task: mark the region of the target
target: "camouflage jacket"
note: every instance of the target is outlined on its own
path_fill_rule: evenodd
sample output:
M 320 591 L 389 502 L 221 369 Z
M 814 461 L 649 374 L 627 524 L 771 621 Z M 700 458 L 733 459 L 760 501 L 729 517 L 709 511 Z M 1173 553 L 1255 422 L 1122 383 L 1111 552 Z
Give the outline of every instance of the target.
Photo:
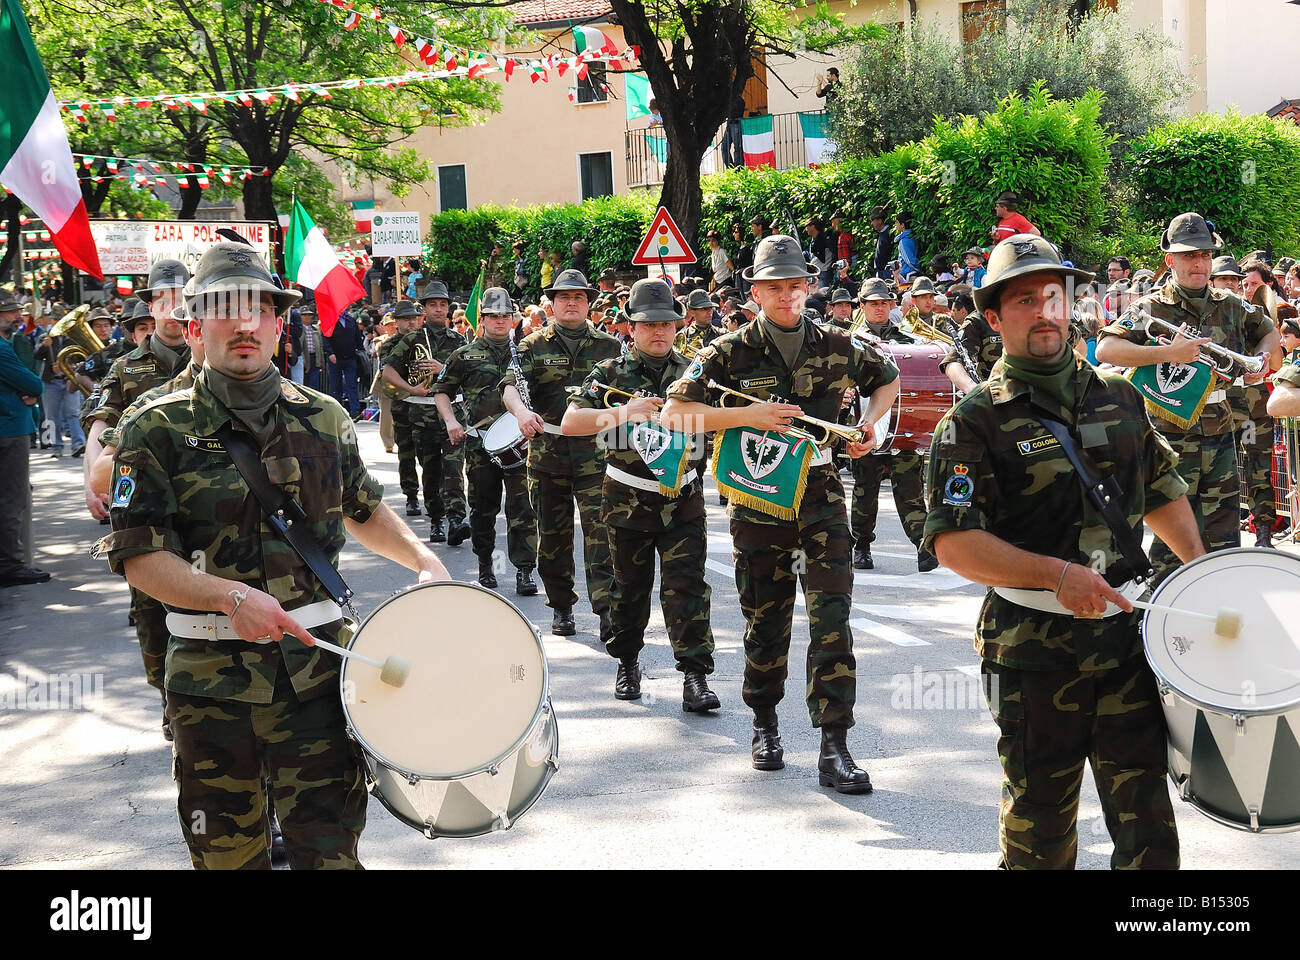
M 113 532 L 101 542 L 113 571 L 122 574 L 126 558 L 167 550 L 204 572 L 264 590 L 290 610 L 330 597 L 290 546 L 265 520 L 260 507 L 214 434 L 232 416 L 212 395 L 201 372 L 191 388 L 168 394 L 138 409 L 122 427 L 111 509 Z M 382 501 L 382 486 L 368 472 L 360 456 L 353 426 L 346 412 L 332 398 L 285 380 L 277 407 L 277 426 L 262 454 L 270 479 L 298 499 L 310 520 L 310 532 L 335 564 L 345 541 L 344 518 L 365 522 Z M 171 637 L 166 658 L 166 689 L 184 694 L 270 704 L 277 671 L 284 665 L 299 700 L 335 693 L 338 682 L 338 656 L 287 637 L 280 643 L 193 640 Z M 316 627 L 326 639 L 337 639 L 341 626 Z
M 484 429 L 492 421 L 506 412 L 501 396 L 500 384 L 510 362 L 510 346 L 507 342 L 494 349 L 487 337 L 478 337 L 453 352 L 434 385 L 433 392 L 447 395 L 453 398 L 462 394 L 464 398 L 465 420 L 461 425 L 468 430 L 473 427 Z M 465 442 L 475 448 L 481 443 L 481 439 L 471 435 Z
M 115 360 L 135 347 L 128 338 L 124 337 L 116 341 L 112 341 L 102 349 L 91 355 L 82 365 L 81 372 L 97 383 L 106 376 Z
M 427 323 L 422 327 L 402 336 L 393 338 L 384 362 L 393 365 L 408 382 L 415 386 L 423 377 L 411 369 L 417 357 L 417 346 L 430 352 L 431 358 L 445 364 L 452 353 L 466 343 L 465 337 L 450 327 L 435 328 L 432 324 Z M 441 422 L 435 406 L 428 404 L 407 404 L 411 409 L 411 421 L 413 425 L 437 425 Z
M 879 326 L 866 322 L 862 323 L 860 332 L 867 337 L 889 342 L 914 343 L 914 339 L 891 321 L 887 320 L 884 324 Z
M 572 357 L 558 331 L 556 322 L 552 321 L 520 342 L 518 349 L 519 364 L 530 395 L 531 407 L 547 424 L 558 428 L 573 392 L 579 389 L 597 362 L 622 356 L 623 348 L 619 340 L 589 326 Z M 580 478 L 595 476 L 604 473 L 605 455 L 593 437 L 566 437 L 546 432 L 529 442 L 528 471 Z M 516 371 L 508 367 L 499 386 L 516 385 Z
M 696 482 L 677 498 L 664 497 L 660 493 L 637 489 L 606 476 L 603 489 L 602 520 L 609 525 L 644 531 L 661 531 L 681 522 L 703 518 L 705 511 L 701 483 Z M 593 386 L 597 381 L 631 393 L 643 391 L 650 395 L 663 396 L 667 387 L 683 376 L 691 362 L 674 350 L 660 376 L 656 375 L 634 348 L 623 356 L 598 363 L 586 379 L 580 392 L 571 399 L 574 405 L 590 409 L 601 409 L 603 394 Z M 655 479 L 639 454 L 625 443 L 625 427 L 602 434 L 608 464 L 635 476 L 650 480 Z M 697 435 L 686 470 L 688 476 L 693 469 L 703 475 L 704 441 Z M 615 397 L 616 402 L 627 402 L 627 398 Z
M 978 310 L 966 317 L 959 329 L 959 337 L 967 352 L 975 364 L 979 382 L 987 380 L 994 365 L 1001 356 L 1003 348 L 1001 335 L 992 329 L 985 318 Z M 960 362 L 961 358 L 955 344 L 939 363 L 941 371 L 953 362 Z
M 778 347 L 763 335 L 760 323 L 756 319 L 703 349 L 683 378 L 671 384 L 667 396 L 693 402 L 718 404 L 724 395 L 706 386 L 710 380 L 765 401 L 778 396 L 800 406 L 805 414 L 837 423 L 845 390 L 854 386 L 863 397 L 898 378 L 897 366 L 874 347 L 837 329 L 804 322 L 804 342 L 792 370 L 787 368 Z M 843 488 L 834 465 L 810 466 L 804 495 L 796 521 L 787 521 L 731 503 L 728 508 L 730 518 L 752 523 L 780 525 L 794 522 L 802 529 L 846 518 Z M 726 406 L 744 402 L 728 396 Z
M 1249 355 L 1254 353 L 1256 345 L 1276 327 L 1263 311 L 1255 309 L 1232 292 L 1209 288 L 1210 308 L 1207 316 L 1201 317 L 1170 279 L 1163 287 L 1134 302 L 1124 316 L 1100 330 L 1098 342 L 1109 336 L 1118 336 L 1137 344 L 1146 344 L 1150 341 L 1137 315 L 1139 310 L 1177 326 L 1186 323 L 1192 336 L 1209 336 L 1217 344 L 1238 353 Z M 1198 422 L 1186 430 L 1164 420 L 1158 421 L 1159 430 L 1170 435 L 1192 435 L 1217 436 L 1234 431 L 1231 405 L 1225 401 L 1205 404 Z
M 1300 346 L 1288 356 L 1281 367 L 1271 378 L 1274 383 L 1283 382 L 1296 387 L 1300 387 Z
M 379 391 L 395 402 L 400 401 L 410 393 L 389 383 L 382 376 L 383 368 L 389 364 L 391 352 L 402 335 L 393 334 L 382 338 L 376 352 L 378 373 L 376 379 Z
M 107 428 L 101 435 L 100 442 L 105 447 L 116 447 L 120 443 L 121 427 L 133 413 L 148 403 L 170 393 L 192 387 L 196 376 L 201 367 L 189 362 L 181 372 L 167 382 L 147 391 L 129 405 L 122 415 L 121 421 L 118 425 Z
M 109 426 L 117 425 L 127 407 L 145 392 L 168 381 L 189 363 L 190 351 L 188 345 L 181 345 L 179 363 L 174 367 L 165 362 L 153 348 L 154 335 L 150 335 L 141 346 L 118 358 L 99 385 L 99 399 L 97 405 L 88 409 L 83 426 L 87 428 L 95 421 L 102 420 Z
M 930 454 L 926 487 L 928 510 L 922 545 L 933 552 L 934 536 L 949 531 L 984 530 L 1021 549 L 1109 571 L 1113 584 L 1126 580 L 1121 554 L 1106 523 L 1088 500 L 1081 481 L 1058 443 L 1036 417 L 1036 409 L 1070 426 L 1079 446 L 1090 455 L 1104 475 L 1113 475 L 1123 494 L 1123 509 L 1134 531 L 1140 534 L 1143 516 L 1185 494 L 1187 485 L 1175 470 L 1177 458 L 1165 438 L 1153 428 L 1139 393 L 1119 374 L 1094 369 L 1084 360 L 1075 360 L 1076 409 L 1070 412 L 1041 390 L 1010 378 L 999 361 L 989 379 L 959 401 L 936 428 Z M 985 659 L 1017 669 L 1108 669 L 1139 651 L 1138 612 L 1096 620 L 1040 612 L 1013 604 L 988 590 L 975 635 L 975 651 Z
M 697 327 L 689 321 L 677 334 L 674 340 L 673 347 L 677 351 L 690 355 L 711 343 L 727 331 L 710 323 L 702 328 Z

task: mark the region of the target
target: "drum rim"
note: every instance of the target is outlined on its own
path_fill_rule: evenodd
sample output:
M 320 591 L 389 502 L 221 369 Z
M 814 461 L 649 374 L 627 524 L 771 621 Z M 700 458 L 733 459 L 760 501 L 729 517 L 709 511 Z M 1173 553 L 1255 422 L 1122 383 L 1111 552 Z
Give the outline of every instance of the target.
M 1300 706 L 1300 693 L 1291 701 L 1265 708 L 1244 706 L 1233 708 L 1201 700 L 1185 692 L 1169 679 L 1155 662 L 1150 652 L 1149 633 L 1149 622 L 1153 615 L 1164 615 L 1157 611 L 1146 610 L 1143 615 L 1141 626 L 1141 635 L 1144 655 L 1150 668 L 1159 683 L 1193 706 L 1224 716 L 1264 717 L 1281 715 Z M 1176 574 L 1206 562 L 1231 554 L 1247 554 L 1252 556 L 1291 557 L 1300 562 L 1294 555 L 1280 551 L 1263 548 L 1238 547 L 1206 553 L 1177 569 Z M 1150 602 L 1159 603 L 1160 594 L 1173 576 L 1167 578 L 1151 593 Z
M 416 779 L 454 781 L 468 778 L 497 765 L 518 751 L 535 729 L 539 720 L 550 704 L 549 663 L 538 629 L 513 602 L 495 591 L 474 583 L 452 580 L 443 580 L 416 584 L 395 592 L 375 607 L 358 626 L 349 640 L 346 648 L 351 649 L 366 625 L 385 607 L 399 598 L 425 588 L 455 586 L 487 594 L 509 606 L 528 628 L 537 643 L 542 662 L 542 695 L 531 720 L 523 732 L 511 746 L 481 766 L 453 773 L 432 775 L 427 771 L 419 771 L 395 762 L 373 747 L 359 732 L 349 710 L 344 686 L 348 664 L 345 659 L 339 673 L 340 693 L 346 726 L 353 739 L 369 754 L 394 771 Z
M 519 445 L 521 441 L 526 443 L 526 439 L 523 435 L 517 417 L 509 411 L 505 411 L 484 428 L 481 432 L 481 437 L 485 451 L 490 454 L 499 453 Z M 488 436 L 495 427 L 508 417 L 513 420 L 518 437 L 503 446 L 489 447 L 488 442 Z

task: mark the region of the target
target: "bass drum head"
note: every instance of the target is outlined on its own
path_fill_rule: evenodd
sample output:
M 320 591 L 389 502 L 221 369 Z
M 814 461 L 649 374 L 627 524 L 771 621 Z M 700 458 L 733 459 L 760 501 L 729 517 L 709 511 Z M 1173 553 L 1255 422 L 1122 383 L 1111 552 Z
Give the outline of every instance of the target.
M 1240 633 L 1234 640 L 1217 637 L 1212 622 L 1154 610 L 1144 613 L 1143 640 L 1147 657 L 1156 676 L 1192 704 L 1228 714 L 1276 714 L 1300 705 L 1300 633 L 1295 624 L 1296 599 L 1300 596 L 1300 558 L 1277 550 L 1241 548 L 1210 553 L 1176 570 L 1154 592 L 1151 603 L 1213 615 L 1226 606 L 1238 610 L 1242 617 Z
M 559 730 L 549 704 L 523 746 L 494 773 L 486 771 L 456 781 L 422 780 L 411 783 L 408 778 L 367 757 L 372 783 L 371 792 L 395 817 L 431 837 L 467 838 L 507 829 L 530 809 L 545 790 L 557 767 Z
M 547 700 L 548 669 L 541 643 L 531 623 L 507 599 L 475 584 L 445 581 L 418 585 L 391 597 L 372 612 L 353 636 L 349 649 L 380 661 L 396 654 L 412 663 L 408 678 L 400 689 L 381 682 L 379 669 L 347 658 L 341 672 L 343 700 L 349 727 L 366 752 L 400 773 L 449 779 L 467 776 L 501 762 L 515 752 L 534 728 Z

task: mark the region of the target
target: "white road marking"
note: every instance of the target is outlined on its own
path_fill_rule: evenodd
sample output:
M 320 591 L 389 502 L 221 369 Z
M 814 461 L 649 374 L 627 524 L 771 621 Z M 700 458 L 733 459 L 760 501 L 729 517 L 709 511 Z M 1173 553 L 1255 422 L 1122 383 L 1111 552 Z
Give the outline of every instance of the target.
M 932 645 L 928 642 L 892 627 L 864 618 L 850 620 L 850 627 L 857 631 L 861 631 L 898 646 L 911 646 Z M 854 603 L 855 608 L 860 606 Z

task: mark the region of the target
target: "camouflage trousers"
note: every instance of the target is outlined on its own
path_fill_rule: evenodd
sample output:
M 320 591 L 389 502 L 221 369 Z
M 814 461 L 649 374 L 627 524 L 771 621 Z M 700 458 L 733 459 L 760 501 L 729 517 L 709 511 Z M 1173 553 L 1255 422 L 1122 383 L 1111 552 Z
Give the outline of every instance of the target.
M 1085 760 L 1091 765 L 1109 834 L 1115 846 L 1110 865 L 1115 869 L 1176 869 L 1179 865 L 1179 844 L 1166 776 L 1166 727 L 1153 676 L 1141 653 L 1109 671 L 1022 671 L 984 660 L 982 670 L 993 716 L 999 728 L 998 751 L 1004 773 L 999 818 L 1000 869 L 1073 869 L 1078 847 L 1077 814 Z
M 464 521 L 468 514 L 465 489 L 465 458 L 463 445 L 452 445 L 441 420 L 425 416 L 424 420 L 415 419 L 412 428 L 422 479 L 425 510 L 432 521 L 447 518 L 455 522 Z
M 1209 552 L 1240 547 L 1239 497 L 1240 493 L 1235 454 L 1235 434 L 1229 433 L 1211 437 L 1171 435 L 1165 436 L 1179 458 L 1177 472 L 1189 484 L 1188 499 L 1205 547 Z M 1157 537 L 1149 554 L 1157 572 L 1157 581 L 1161 581 L 1181 565 L 1181 560 Z
M 920 451 L 904 451 L 894 455 L 864 456 L 851 461 L 854 486 L 852 503 L 851 528 L 855 542 L 868 544 L 875 541 L 880 485 L 886 473 L 890 478 L 892 495 L 906 535 L 919 549 L 927 512 L 924 498 L 922 459 Z
M 1245 489 L 1257 530 L 1271 531 L 1276 522 L 1276 494 L 1272 479 L 1272 467 L 1274 436 L 1274 420 L 1256 406 L 1253 417 L 1234 417 L 1240 442 L 1242 458 L 1239 475 Z
M 399 481 L 403 495 L 407 498 L 417 497 L 419 493 L 419 480 L 417 472 L 416 444 L 412 426 L 410 413 L 412 405 L 402 400 L 394 400 L 392 404 L 393 433 L 397 449 Z
M 856 688 L 855 662 L 848 619 L 851 607 L 852 573 L 850 562 L 852 538 L 844 518 L 801 530 L 795 522 L 780 524 L 752 523 L 730 520 L 736 583 L 746 624 L 744 639 L 745 661 L 743 700 L 752 708 L 775 706 L 784 696 L 797 580 L 802 581 L 810 633 L 806 672 L 806 700 L 813 727 L 852 727 Z
M 538 535 L 537 568 L 547 595 L 547 605 L 551 607 L 571 607 L 579 600 L 574 588 L 574 507 L 576 503 L 582 529 L 585 573 L 589 599 L 595 613 L 609 609 L 615 585 L 606 525 L 601 520 L 603 475 L 580 478 L 537 472 L 529 469 L 528 486 L 537 520 Z
M 657 552 L 660 566 L 660 605 L 678 671 L 712 673 L 714 644 L 710 623 L 710 588 L 704 576 L 708 544 L 704 518 L 684 521 L 659 531 L 646 531 L 614 526 L 608 527 L 614 577 L 619 586 L 611 602 L 612 637 L 605 649 L 616 659 L 635 658 L 644 647 L 644 633 L 649 620 Z
M 167 611 L 160 602 L 131 587 L 130 592 L 130 611 L 135 620 L 136 631 L 147 682 L 161 691 L 164 687 L 166 652 L 170 637 L 165 621 Z
M 367 794 L 359 748 L 348 738 L 340 699 L 335 691 L 304 702 L 298 700 L 283 668 L 277 678 L 272 703 L 266 705 L 191 696 L 168 690 L 167 709 L 174 738 L 175 773 L 179 786 L 178 813 L 195 869 L 270 869 L 270 828 L 265 783 L 272 783 L 272 797 L 293 869 L 361 869 L 356 848 L 365 822 Z
M 507 551 L 510 562 L 518 569 L 533 569 L 537 564 L 537 520 L 528 496 L 526 467 L 522 466 L 512 470 L 503 470 L 495 464 L 477 441 L 473 441 L 475 445 L 466 451 L 470 497 L 470 519 L 473 551 L 480 562 L 492 562 L 496 542 L 496 518 L 501 509 L 504 490 L 507 531 Z

